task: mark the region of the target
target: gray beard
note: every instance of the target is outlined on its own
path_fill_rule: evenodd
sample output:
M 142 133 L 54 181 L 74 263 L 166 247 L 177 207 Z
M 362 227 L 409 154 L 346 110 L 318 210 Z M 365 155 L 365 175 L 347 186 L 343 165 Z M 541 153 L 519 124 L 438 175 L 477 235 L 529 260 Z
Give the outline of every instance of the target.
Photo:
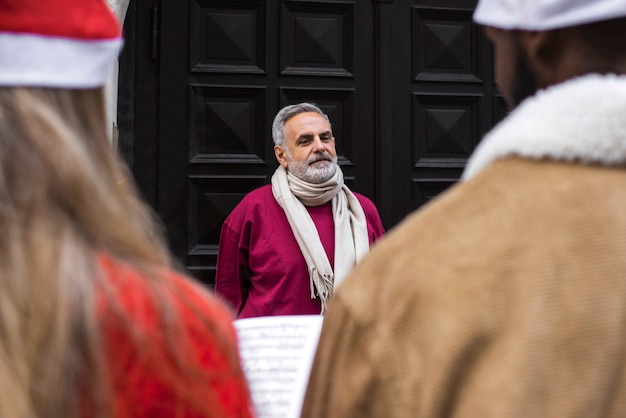
M 291 174 L 308 183 L 319 184 L 328 180 L 334 176 L 338 168 L 337 157 L 331 157 L 328 155 L 324 155 L 324 158 L 331 158 L 332 161 L 326 161 L 319 163 L 314 167 L 310 165 L 310 163 L 319 159 L 318 155 L 304 162 L 294 161 L 291 156 L 288 156 L 288 165 L 287 169 Z

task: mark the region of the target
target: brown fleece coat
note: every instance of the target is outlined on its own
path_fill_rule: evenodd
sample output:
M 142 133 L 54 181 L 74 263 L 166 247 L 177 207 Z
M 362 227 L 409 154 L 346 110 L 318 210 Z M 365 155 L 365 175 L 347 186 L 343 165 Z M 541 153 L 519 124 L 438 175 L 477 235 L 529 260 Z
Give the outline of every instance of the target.
M 626 170 L 580 166 L 513 159 L 496 162 L 475 179 L 450 191 L 446 196 L 392 232 L 351 275 L 329 307 L 302 417 L 433 417 L 554 417 L 626 417 L 626 359 Z
M 616 145 L 604 147 L 616 166 L 587 165 L 544 158 L 524 158 L 498 151 L 494 162 L 488 158 L 475 176 L 456 186 L 390 231 L 341 285 L 329 306 L 304 403 L 302 417 L 459 418 L 614 418 L 626 416 L 626 166 L 623 153 L 626 130 L 610 129 Z M 567 143 L 558 154 L 572 161 Z

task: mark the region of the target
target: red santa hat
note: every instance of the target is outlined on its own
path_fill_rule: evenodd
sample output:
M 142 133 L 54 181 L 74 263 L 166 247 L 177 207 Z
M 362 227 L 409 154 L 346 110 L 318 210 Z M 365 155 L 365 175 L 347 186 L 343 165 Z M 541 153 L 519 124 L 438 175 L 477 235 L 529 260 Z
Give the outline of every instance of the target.
M 104 0 L 0 0 L 0 86 L 32 86 L 62 88 L 90 88 L 104 85 L 110 74 L 114 61 L 120 50 L 122 43 L 120 27 L 116 18 Z

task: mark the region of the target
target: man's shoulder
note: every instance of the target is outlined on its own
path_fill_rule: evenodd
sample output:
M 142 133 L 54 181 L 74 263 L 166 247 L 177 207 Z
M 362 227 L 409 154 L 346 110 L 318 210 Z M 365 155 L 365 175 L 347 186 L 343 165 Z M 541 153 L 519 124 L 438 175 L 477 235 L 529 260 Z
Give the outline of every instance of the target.
M 365 213 L 368 214 L 374 213 L 378 213 L 378 211 L 375 205 L 371 199 L 364 195 L 357 192 L 352 192 L 357 199 L 361 205 Z
M 360 193 L 356 192 L 353 191 L 352 193 L 358 200 L 362 207 L 363 206 L 368 206 L 375 207 L 374 202 L 368 197 Z
M 262 186 L 260 186 L 253 190 L 249 192 L 246 196 L 247 199 L 258 199 L 267 198 L 268 196 L 272 196 L 272 200 L 274 195 L 272 192 L 272 185 L 270 184 L 265 184 Z
M 243 198 L 234 208 L 230 213 L 226 221 L 228 223 L 236 224 L 241 223 L 250 218 L 255 218 L 259 213 L 263 213 L 269 210 L 274 206 L 279 207 L 273 195 L 272 186 L 268 184 L 255 189 L 246 194 Z
M 259 187 L 247 193 L 243 198 L 238 204 L 235 209 L 243 210 L 247 210 L 248 208 L 263 204 L 267 204 L 268 200 L 275 200 L 273 196 L 272 189 L 271 185 L 267 184 Z

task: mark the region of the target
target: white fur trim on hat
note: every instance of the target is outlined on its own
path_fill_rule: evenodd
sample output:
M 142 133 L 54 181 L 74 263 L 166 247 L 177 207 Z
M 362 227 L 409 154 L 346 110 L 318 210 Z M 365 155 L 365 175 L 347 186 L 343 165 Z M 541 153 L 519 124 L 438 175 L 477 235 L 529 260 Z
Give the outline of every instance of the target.
M 479 0 L 477 7 L 474 14 L 474 19 L 477 23 L 502 29 L 541 30 L 550 30 L 617 18 L 626 16 L 626 0 Z
M 104 85 L 108 77 L 115 59 L 119 53 L 122 43 L 121 38 L 91 41 L 87 41 L 70 38 L 51 37 L 8 33 L 0 33 L 0 86 L 40 86 L 62 88 L 90 88 Z

